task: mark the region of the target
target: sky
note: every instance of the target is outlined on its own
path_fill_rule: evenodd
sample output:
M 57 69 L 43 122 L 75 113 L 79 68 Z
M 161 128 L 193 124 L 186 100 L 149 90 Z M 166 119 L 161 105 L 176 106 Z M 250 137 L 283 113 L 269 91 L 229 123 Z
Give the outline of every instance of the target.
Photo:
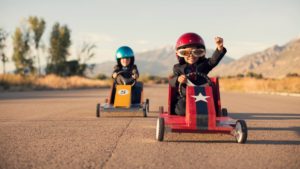
M 293 39 L 300 37 L 300 0 L 294 0 L 187 0 L 100 0 L 0 0 L 0 27 L 12 35 L 17 27 L 21 25 L 30 16 L 37 16 L 43 18 L 46 22 L 46 29 L 41 42 L 47 46 L 49 43 L 49 37 L 53 24 L 58 21 L 61 25 L 67 25 L 71 30 L 71 37 L 72 45 L 70 48 L 70 59 L 75 58 L 81 46 L 85 42 L 94 43 L 98 46 L 95 51 L 96 55 L 90 62 L 97 63 L 115 59 L 114 55 L 117 48 L 124 45 L 130 46 L 136 53 L 172 45 L 174 46 L 178 37 L 184 33 L 189 32 L 194 32 L 203 37 L 207 48 L 215 49 L 214 36 L 220 36 L 224 38 L 224 44 L 228 51 L 227 55 L 233 58 L 237 59 L 245 55 L 263 50 L 276 44 L 283 45 Z M 11 58 L 12 41 L 10 36 L 7 41 L 7 47 L 6 52 Z M 7 69 L 14 69 L 13 63 L 9 62 Z M 45 64 L 45 56 L 42 60 L 42 64 Z

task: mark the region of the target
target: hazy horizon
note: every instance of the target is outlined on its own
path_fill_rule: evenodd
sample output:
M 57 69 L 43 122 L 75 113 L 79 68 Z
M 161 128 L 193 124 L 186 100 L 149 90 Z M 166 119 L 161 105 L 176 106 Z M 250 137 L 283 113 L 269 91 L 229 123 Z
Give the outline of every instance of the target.
M 277 44 L 282 45 L 295 38 L 299 37 L 300 33 L 300 22 L 299 18 L 300 14 L 299 8 L 300 2 L 295 0 L 288 0 L 284 2 L 279 0 L 253 1 L 236 1 L 230 0 L 226 1 L 212 0 L 199 1 L 194 0 L 175 2 L 169 0 L 163 1 L 154 0 L 154 1 L 133 0 L 125 1 L 114 0 L 110 1 L 99 1 L 93 0 L 87 1 L 79 0 L 75 2 L 66 0 L 57 0 L 47 1 L 29 0 L 25 1 L 15 0 L 0 0 L 1 4 L 0 9 L 0 27 L 7 31 L 11 36 L 14 32 L 16 27 L 20 25 L 24 20 L 30 16 L 36 16 L 44 18 L 46 22 L 46 29 L 42 38 L 42 42 L 48 47 L 50 31 L 54 23 L 58 22 L 63 25 L 66 24 L 72 30 L 71 35 L 72 45 L 70 49 L 71 54 L 70 59 L 74 57 L 80 46 L 85 41 L 97 44 L 96 57 L 89 62 L 98 63 L 114 59 L 115 50 L 120 46 L 127 45 L 133 48 L 135 52 L 140 52 L 168 46 L 174 45 L 178 37 L 185 32 L 195 32 L 199 34 L 204 38 L 207 48 L 214 49 L 213 37 L 220 36 L 224 38 L 224 43 L 228 50 L 228 56 L 237 59 L 247 54 L 260 51 Z M 11 38 L 8 38 L 8 48 L 6 52 L 11 59 Z M 15 65 L 11 61 L 7 66 L 7 70 L 13 70 Z M 43 59 L 41 64 L 45 64 L 45 59 Z

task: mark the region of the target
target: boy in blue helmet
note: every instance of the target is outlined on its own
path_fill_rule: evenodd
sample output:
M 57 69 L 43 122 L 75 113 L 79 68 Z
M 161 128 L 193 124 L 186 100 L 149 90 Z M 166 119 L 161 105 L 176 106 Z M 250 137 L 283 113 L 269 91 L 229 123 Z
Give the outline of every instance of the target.
M 137 67 L 134 63 L 134 55 L 133 51 L 130 47 L 126 46 L 122 46 L 117 50 L 116 55 L 117 65 L 114 66 L 114 72 L 113 70 L 112 78 L 115 79 L 116 83 L 119 84 L 125 84 L 123 83 L 129 84 L 133 84 L 133 82 L 137 80 L 139 76 L 139 73 Z
M 133 85 L 132 90 L 132 103 L 139 103 L 140 101 L 140 95 L 142 88 L 141 84 L 139 83 L 135 83 L 139 77 L 139 73 L 137 67 L 134 63 L 134 53 L 132 49 L 130 47 L 126 46 L 122 46 L 116 51 L 116 55 L 117 65 L 114 66 L 114 69 L 112 74 L 112 78 L 115 80 L 116 84 L 122 85 L 126 84 L 127 85 Z

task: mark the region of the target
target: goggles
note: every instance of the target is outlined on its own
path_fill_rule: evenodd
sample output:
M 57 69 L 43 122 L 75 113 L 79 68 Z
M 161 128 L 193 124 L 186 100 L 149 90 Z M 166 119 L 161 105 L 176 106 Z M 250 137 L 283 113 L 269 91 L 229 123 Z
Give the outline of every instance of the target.
M 204 57 L 206 53 L 205 49 L 203 49 L 199 48 L 201 49 L 191 49 L 193 50 L 189 49 L 181 49 L 177 50 L 177 55 L 180 57 L 187 57 L 191 55 L 193 55 L 195 57 Z

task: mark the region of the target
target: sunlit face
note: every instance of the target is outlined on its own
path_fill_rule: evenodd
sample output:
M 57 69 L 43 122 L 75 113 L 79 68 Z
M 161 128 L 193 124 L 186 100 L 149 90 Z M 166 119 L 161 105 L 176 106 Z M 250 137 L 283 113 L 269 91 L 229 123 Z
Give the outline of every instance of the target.
M 189 64 L 193 64 L 197 62 L 199 58 L 200 57 L 196 57 L 192 54 L 191 54 L 187 56 L 184 56 L 184 58 L 185 62 Z M 198 49 L 195 47 L 190 47 L 188 48 L 184 48 L 188 50 Z
M 130 63 L 131 59 L 129 58 L 121 58 L 120 61 L 122 66 L 128 66 Z

